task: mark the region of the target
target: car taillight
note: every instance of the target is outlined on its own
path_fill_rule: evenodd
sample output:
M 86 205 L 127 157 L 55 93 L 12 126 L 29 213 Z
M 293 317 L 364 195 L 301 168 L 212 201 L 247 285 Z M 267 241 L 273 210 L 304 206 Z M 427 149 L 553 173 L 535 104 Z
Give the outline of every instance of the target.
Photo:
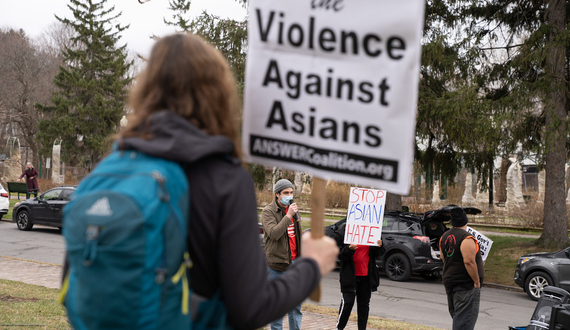
M 1 193 L 0 195 L 1 197 L 5 197 L 8 198 L 9 197 L 8 193 Z
M 423 242 L 429 243 L 430 241 L 429 237 L 425 236 L 415 236 L 412 238 L 417 239 Z
M 264 234 L 264 232 L 263 227 L 259 227 L 259 234 Z

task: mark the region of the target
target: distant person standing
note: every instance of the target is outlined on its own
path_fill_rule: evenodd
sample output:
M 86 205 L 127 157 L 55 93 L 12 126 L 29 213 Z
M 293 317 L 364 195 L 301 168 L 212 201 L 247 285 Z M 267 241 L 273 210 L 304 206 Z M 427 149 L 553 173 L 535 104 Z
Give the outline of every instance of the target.
M 444 262 L 443 275 L 443 283 L 445 287 L 448 300 L 448 308 L 453 321 L 452 330 L 473 330 L 478 317 L 480 301 L 480 287 L 484 277 L 484 266 L 477 240 L 470 233 L 466 231 L 468 219 L 463 209 L 459 207 L 450 210 L 452 228 L 443 234 L 439 241 L 441 256 Z
M 274 186 L 274 197 L 272 203 L 264 208 L 261 215 L 261 219 L 264 230 L 264 246 L 267 262 L 269 279 L 273 279 L 283 275 L 296 258 L 300 257 L 301 245 L 301 227 L 298 219 L 294 218 L 298 210 L 296 204 L 292 203 L 294 193 L 293 189 L 293 185 L 288 179 L 280 179 Z M 301 303 L 288 312 L 289 326 L 289 330 L 299 330 L 301 327 L 302 315 L 301 309 L 302 305 Z M 282 318 L 281 318 L 270 323 L 271 330 L 282 330 Z
M 39 188 L 37 180 L 38 173 L 37 171 L 29 161 L 26 165 L 26 169 L 24 171 L 20 176 L 17 181 L 21 181 L 22 177 L 26 177 L 27 190 L 26 197 L 28 199 L 30 198 L 30 194 L 33 193 L 35 198 L 36 197 L 39 190 Z
M 345 225 L 341 229 L 339 229 L 336 236 L 337 244 L 340 248 L 340 275 L 339 279 L 341 288 L 342 295 L 336 327 L 337 330 L 343 330 L 346 326 L 350 316 L 353 307 L 356 299 L 357 307 L 357 321 L 359 330 L 366 330 L 367 322 L 369 315 L 371 293 L 377 290 L 379 283 L 379 272 L 376 266 L 376 258 L 385 252 L 381 239 L 377 241 L 378 246 L 373 246 L 350 244 L 344 244 Z

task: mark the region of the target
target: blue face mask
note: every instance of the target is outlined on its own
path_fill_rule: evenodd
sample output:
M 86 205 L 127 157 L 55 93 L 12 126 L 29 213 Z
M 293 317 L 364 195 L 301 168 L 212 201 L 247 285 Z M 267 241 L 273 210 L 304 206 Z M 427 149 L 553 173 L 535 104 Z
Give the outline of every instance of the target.
M 293 198 L 293 196 L 282 196 L 280 202 L 284 205 L 289 205 L 290 202 Z

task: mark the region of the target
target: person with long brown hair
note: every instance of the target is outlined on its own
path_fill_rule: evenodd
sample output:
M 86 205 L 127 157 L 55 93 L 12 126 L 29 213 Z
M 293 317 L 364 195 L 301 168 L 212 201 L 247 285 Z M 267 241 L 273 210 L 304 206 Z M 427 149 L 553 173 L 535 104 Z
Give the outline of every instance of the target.
M 136 79 L 130 98 L 131 114 L 127 125 L 117 136 L 118 147 L 124 150 L 136 150 L 154 156 L 176 161 L 184 166 L 190 189 L 190 211 L 187 242 L 193 266 L 188 273 L 193 294 L 190 302 L 194 316 L 199 303 L 219 295 L 227 311 L 228 325 L 238 329 L 252 329 L 260 327 L 283 315 L 299 304 L 316 288 L 320 278 L 334 268 L 338 249 L 332 238 L 314 239 L 307 235 L 303 236 L 302 256 L 280 278 L 268 280 L 265 259 L 259 244 L 255 190 L 251 176 L 242 166 L 238 132 L 239 106 L 235 83 L 228 65 L 221 53 L 200 38 L 189 34 L 175 34 L 160 39 L 155 43 L 146 67 Z

